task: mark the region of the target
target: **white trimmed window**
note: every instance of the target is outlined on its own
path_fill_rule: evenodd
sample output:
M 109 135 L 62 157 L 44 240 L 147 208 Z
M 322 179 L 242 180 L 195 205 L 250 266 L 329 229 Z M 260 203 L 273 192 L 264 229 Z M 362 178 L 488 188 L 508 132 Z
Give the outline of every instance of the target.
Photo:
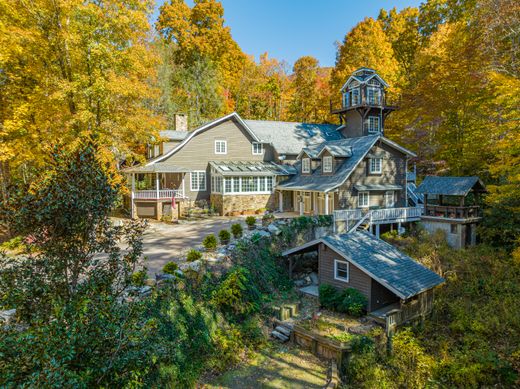
M 258 142 L 253 142 L 252 145 L 252 154 L 255 155 L 262 155 L 263 153 L 263 144 Z
M 341 281 L 345 282 L 349 282 L 349 262 L 337 260 L 335 260 L 334 263 L 334 278 Z
M 371 174 L 381 174 L 382 172 L 382 158 L 372 158 L 370 159 L 369 172 Z
M 310 158 L 303 158 L 302 161 L 302 173 L 310 173 Z
M 227 154 L 227 141 L 223 140 L 215 140 L 215 154 Z
M 189 174 L 191 174 L 190 178 L 190 185 L 191 191 L 205 191 L 206 189 L 206 172 L 204 171 L 194 171 Z
M 323 171 L 324 173 L 328 173 L 332 172 L 332 156 L 326 156 L 324 157 L 323 158 Z
M 370 201 L 369 192 L 367 191 L 365 192 L 359 192 L 358 195 L 358 207 L 363 208 L 368 208 L 370 203 Z
M 395 195 L 394 191 L 386 191 L 385 194 L 385 205 L 387 208 L 394 207 L 395 203 Z
M 380 88 L 372 86 L 368 86 L 370 87 L 367 87 L 367 94 L 368 102 L 369 104 L 378 105 L 380 104 L 381 100 L 380 95 L 381 97 L 381 92 Z
M 358 105 L 360 102 L 360 97 L 359 88 L 358 88 L 351 90 L 351 98 L 352 106 Z
M 375 133 L 380 132 L 380 120 L 379 116 L 369 116 L 365 121 L 365 129 L 367 129 L 369 133 Z

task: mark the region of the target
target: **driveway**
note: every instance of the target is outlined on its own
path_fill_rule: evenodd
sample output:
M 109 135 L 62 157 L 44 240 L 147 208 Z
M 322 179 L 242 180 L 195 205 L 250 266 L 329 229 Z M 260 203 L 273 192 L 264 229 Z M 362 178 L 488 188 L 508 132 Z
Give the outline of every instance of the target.
M 232 224 L 241 223 L 246 230 L 245 218 L 214 217 L 214 218 L 190 222 L 184 222 L 181 224 L 170 224 L 154 221 L 149 221 L 149 225 L 143 237 L 143 248 L 145 259 L 144 264 L 147 268 L 149 275 L 153 277 L 155 273 L 161 273 L 163 267 L 167 262 L 172 261 L 179 263 L 183 261 L 184 255 L 189 249 L 200 246 L 204 237 L 212 233 L 218 238 L 218 234 L 220 230 L 225 229 L 229 230 Z

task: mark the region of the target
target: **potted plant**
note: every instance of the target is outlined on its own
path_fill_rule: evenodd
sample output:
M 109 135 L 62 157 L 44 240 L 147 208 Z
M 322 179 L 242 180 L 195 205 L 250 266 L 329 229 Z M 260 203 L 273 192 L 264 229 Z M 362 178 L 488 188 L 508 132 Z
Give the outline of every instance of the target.
M 254 216 L 248 216 L 245 220 L 247 225 L 248 225 L 249 230 L 253 230 L 255 229 L 256 219 Z
M 237 223 L 231 226 L 231 231 L 234 237 L 235 238 L 239 238 L 241 237 L 243 233 L 243 229 L 241 224 Z
M 199 251 L 194 249 L 190 249 L 187 254 L 186 258 L 188 262 L 192 262 L 198 260 L 200 260 L 202 257 L 202 253 Z
M 177 263 L 171 261 L 167 263 L 166 263 L 163 268 L 163 273 L 173 275 L 175 275 L 178 268 L 178 267 Z
M 217 239 L 214 234 L 210 234 L 203 239 L 202 244 L 207 251 L 213 251 L 216 249 L 217 245 Z
M 224 229 L 219 232 L 219 238 L 220 242 L 222 245 L 226 245 L 230 242 L 231 236 L 230 232 L 229 231 Z

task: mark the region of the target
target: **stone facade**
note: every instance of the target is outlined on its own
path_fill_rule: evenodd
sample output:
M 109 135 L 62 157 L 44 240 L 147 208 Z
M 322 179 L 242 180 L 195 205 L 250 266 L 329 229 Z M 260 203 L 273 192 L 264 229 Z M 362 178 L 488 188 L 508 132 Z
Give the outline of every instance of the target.
M 426 217 L 421 217 L 421 223 L 428 232 L 432 234 L 439 230 L 445 231 L 447 243 L 452 247 L 458 249 L 477 244 L 476 243 L 476 223 L 455 221 L 456 220 L 444 219 L 438 218 L 434 219 Z
M 210 199 L 211 204 L 215 207 L 220 214 L 224 216 L 230 216 L 245 213 L 252 214 L 259 210 L 275 210 L 275 194 L 259 194 L 227 195 L 212 193 Z

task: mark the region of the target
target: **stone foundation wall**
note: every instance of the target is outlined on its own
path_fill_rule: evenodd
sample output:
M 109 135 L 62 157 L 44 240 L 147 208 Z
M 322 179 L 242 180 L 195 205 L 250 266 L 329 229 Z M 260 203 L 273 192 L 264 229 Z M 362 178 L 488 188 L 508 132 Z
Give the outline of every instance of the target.
M 220 214 L 224 216 L 230 216 L 242 214 L 253 214 L 258 210 L 262 209 L 273 210 L 275 209 L 275 193 L 271 194 L 255 194 L 233 195 L 211 194 L 210 199 L 211 204 L 215 207 Z

